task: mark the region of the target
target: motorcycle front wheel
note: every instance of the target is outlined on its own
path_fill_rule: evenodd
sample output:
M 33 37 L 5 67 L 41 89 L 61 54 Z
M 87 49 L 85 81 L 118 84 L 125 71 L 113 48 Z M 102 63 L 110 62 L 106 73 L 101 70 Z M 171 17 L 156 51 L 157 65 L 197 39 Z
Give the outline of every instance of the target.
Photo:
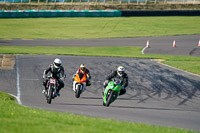
M 111 90 L 109 97 L 108 96 L 107 101 L 105 105 L 106 105 L 107 108 L 111 103 L 113 101 L 111 101 L 113 96 L 113 92 Z
M 53 89 L 51 88 L 50 87 L 48 91 L 50 92 L 48 92 L 47 103 L 50 104 L 51 104 L 51 101 L 53 97 Z
M 79 84 L 78 87 L 75 92 L 75 97 L 78 98 L 80 97 L 81 90 L 80 89 L 81 86 Z

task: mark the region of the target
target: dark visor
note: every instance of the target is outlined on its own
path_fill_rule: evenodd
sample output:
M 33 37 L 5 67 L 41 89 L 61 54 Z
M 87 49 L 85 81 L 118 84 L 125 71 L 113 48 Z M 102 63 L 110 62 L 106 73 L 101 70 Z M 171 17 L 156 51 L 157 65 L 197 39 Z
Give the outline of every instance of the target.
M 56 66 L 60 66 L 62 64 L 55 63 Z
M 82 71 L 86 70 L 84 69 L 86 68 L 81 68 Z

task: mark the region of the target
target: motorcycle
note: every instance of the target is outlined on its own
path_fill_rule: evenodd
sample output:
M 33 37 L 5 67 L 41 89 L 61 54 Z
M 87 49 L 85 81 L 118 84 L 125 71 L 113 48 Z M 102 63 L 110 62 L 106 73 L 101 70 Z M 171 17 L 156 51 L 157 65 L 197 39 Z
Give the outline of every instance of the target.
M 103 95 L 104 93 L 103 98 L 103 105 L 107 107 L 113 102 L 116 100 L 119 95 L 120 91 L 122 88 L 121 83 L 120 85 L 121 81 L 118 79 L 112 79 L 114 80 L 110 81 L 105 89 Z
M 58 82 L 57 79 L 49 77 L 48 76 L 49 79 L 47 83 L 47 89 L 48 87 L 46 94 L 45 94 L 47 101 L 48 104 L 51 104 L 52 99 L 54 99 L 57 95 L 56 96 L 58 86 Z
M 85 90 L 87 77 L 86 74 L 78 73 L 74 75 L 73 82 L 73 89 L 75 93 L 75 97 L 78 98 L 79 98 L 81 93 Z

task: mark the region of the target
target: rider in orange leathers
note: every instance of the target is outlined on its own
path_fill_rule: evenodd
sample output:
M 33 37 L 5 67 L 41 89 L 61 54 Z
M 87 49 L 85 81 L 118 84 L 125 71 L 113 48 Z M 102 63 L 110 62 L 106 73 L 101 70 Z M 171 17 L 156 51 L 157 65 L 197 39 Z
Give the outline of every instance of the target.
M 90 86 L 91 84 L 90 80 L 91 78 L 90 72 L 89 71 L 86 67 L 85 64 L 81 64 L 80 67 L 76 72 L 76 73 L 80 73 L 85 74 L 87 79 L 86 82 L 86 86 Z M 74 78 L 76 74 L 75 73 L 72 79 L 74 82 Z

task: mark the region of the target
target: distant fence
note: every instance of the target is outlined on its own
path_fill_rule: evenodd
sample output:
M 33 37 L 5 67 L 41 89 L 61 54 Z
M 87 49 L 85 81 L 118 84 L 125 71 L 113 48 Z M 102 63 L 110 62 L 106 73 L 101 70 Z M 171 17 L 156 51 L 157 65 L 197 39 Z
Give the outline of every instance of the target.
M 163 11 L 161 10 L 158 10 L 154 11 L 122 11 L 122 15 L 123 17 L 138 16 L 200 16 L 200 10 L 167 10 Z
M 180 10 L 162 11 L 129 11 L 111 10 L 2 10 L 4 11 L 0 11 L 0 18 L 33 18 L 44 17 L 42 18 L 49 17 L 121 17 L 140 16 L 200 16 L 200 10 Z
M 121 11 L 117 10 L 2 10 L 4 11 L 0 11 L 0 18 L 30 18 L 47 17 L 121 17 Z
M 100 4 L 138 4 L 136 5 L 141 4 L 200 4 L 200 0 L 0 0 L 0 4 L 8 3 L 23 4 L 55 4 L 85 4 L 89 5 Z

